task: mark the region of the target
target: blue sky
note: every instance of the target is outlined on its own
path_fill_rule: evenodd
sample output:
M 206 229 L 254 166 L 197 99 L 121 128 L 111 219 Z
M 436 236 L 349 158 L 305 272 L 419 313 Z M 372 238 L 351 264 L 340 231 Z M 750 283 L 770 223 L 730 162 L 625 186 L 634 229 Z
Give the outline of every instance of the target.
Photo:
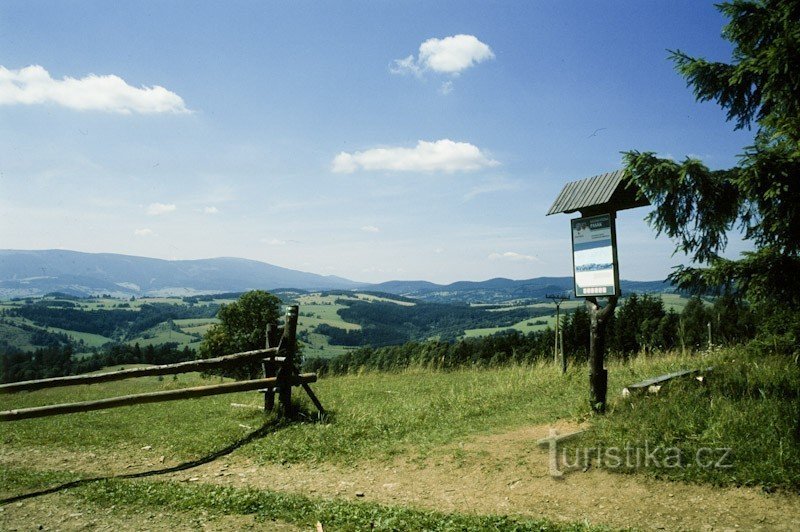
M 708 1 L 478 2 L 9 2 L 0 3 L 0 247 L 19 249 L 58 248 L 182 259 L 234 256 L 363 281 L 425 279 L 439 282 L 572 274 L 568 215 L 543 216 L 565 182 L 619 169 L 622 151 L 637 148 L 676 158 L 699 156 L 712 168 L 731 167 L 753 134 L 734 130 L 714 103 L 699 104 L 666 57 L 670 48 L 716 60 L 730 60 L 730 45 L 719 36 L 725 21 Z M 683 258 L 672 255 L 673 244 L 646 226 L 647 208 L 621 212 L 617 221 L 621 277 L 646 281 L 665 277 Z

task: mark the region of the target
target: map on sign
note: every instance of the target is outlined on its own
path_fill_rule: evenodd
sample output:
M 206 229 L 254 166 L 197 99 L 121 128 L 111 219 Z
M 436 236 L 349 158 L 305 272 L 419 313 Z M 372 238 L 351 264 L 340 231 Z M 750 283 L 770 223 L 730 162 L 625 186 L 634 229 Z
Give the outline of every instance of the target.
M 575 219 L 571 219 L 575 289 L 575 297 L 604 296 L 617 295 L 614 256 L 614 241 L 611 215 L 605 214 L 596 216 Z

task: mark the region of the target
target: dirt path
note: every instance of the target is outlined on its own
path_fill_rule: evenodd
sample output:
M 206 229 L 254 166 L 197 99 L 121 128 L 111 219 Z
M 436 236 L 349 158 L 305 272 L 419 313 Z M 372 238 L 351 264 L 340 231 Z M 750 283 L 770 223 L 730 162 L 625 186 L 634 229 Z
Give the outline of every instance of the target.
M 205 513 L 142 511 L 115 508 L 103 509 L 88 505 L 66 493 L 51 495 L 0 507 L 0 530 L 9 532 L 38 530 L 55 531 L 91 530 L 101 532 L 127 532 L 192 530 L 215 531 L 248 530 L 270 530 L 278 532 L 294 532 L 302 529 L 289 524 L 275 521 L 261 522 L 251 515 L 247 516 L 234 515 L 226 516 L 216 516 Z
M 515 514 L 549 518 L 556 521 L 579 522 L 645 529 L 690 530 L 800 530 L 800 497 L 784 494 L 768 495 L 757 489 L 741 488 L 717 488 L 654 480 L 593 469 L 568 473 L 562 481 L 554 479 L 549 475 L 547 451 L 537 447 L 536 441 L 547 436 L 551 427 L 546 425 L 480 438 L 461 445 L 448 446 L 431 456 L 419 460 L 402 458 L 390 464 L 367 461 L 352 467 L 257 465 L 251 461 L 235 458 L 174 475 L 176 479 L 236 486 L 251 486 L 300 493 L 311 496 L 356 498 L 356 493 L 364 493 L 364 499 L 387 504 L 407 505 L 446 511 Z M 562 424 L 556 426 L 560 433 L 570 432 L 578 427 Z
M 592 469 L 568 473 L 561 481 L 549 475 L 547 450 L 537 447 L 536 442 L 555 428 L 561 433 L 576 430 L 575 425 L 557 424 L 538 426 L 475 439 L 461 444 L 444 446 L 426 457 L 400 457 L 390 463 L 367 460 L 350 466 L 258 464 L 235 453 L 219 460 L 190 470 L 163 476 L 177 481 L 211 483 L 236 487 L 252 487 L 298 493 L 314 497 L 340 497 L 365 500 L 394 505 L 405 505 L 451 512 L 497 513 L 544 517 L 557 521 L 578 522 L 644 529 L 695 530 L 800 530 L 800 496 L 785 494 L 767 494 L 752 488 L 717 488 L 662 481 Z M 143 452 L 138 465 L 119 463 L 118 457 L 38 456 L 37 467 L 97 472 L 97 466 L 117 464 L 106 471 L 127 472 L 158 464 L 164 466 L 157 452 Z M 13 455 L 5 453 L 0 458 L 10 464 L 16 461 Z M 35 499 L 25 503 L 34 506 L 39 503 Z

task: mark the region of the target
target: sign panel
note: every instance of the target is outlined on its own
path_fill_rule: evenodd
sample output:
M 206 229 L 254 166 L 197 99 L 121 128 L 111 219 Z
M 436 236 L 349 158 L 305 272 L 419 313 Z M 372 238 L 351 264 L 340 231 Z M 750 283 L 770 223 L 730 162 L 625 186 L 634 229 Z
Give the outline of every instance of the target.
M 614 220 L 610 214 L 599 215 L 571 220 L 575 293 L 575 297 L 585 297 L 610 296 L 619 294 L 615 244 L 616 244 Z

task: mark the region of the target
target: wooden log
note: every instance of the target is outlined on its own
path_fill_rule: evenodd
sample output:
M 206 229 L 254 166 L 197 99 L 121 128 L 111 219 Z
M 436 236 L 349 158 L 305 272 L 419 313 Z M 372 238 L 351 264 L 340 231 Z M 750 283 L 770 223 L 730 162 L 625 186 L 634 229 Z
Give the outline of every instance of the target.
M 48 388 L 107 382 L 132 378 L 173 374 L 192 372 L 243 364 L 252 359 L 257 359 L 266 355 L 273 356 L 277 354 L 277 348 L 267 348 L 228 355 L 220 357 L 142 368 L 135 368 L 113 372 L 90 375 L 80 375 L 25 381 L 0 385 L 0 393 L 14 393 L 22 391 L 31 391 Z
M 82 402 L 52 405 L 12 410 L 0 412 L 0 421 L 11 421 L 71 413 L 86 412 L 124 406 L 186 399 L 254 390 L 276 384 L 276 378 L 234 382 L 205 386 L 146 393 Z M 291 385 L 299 385 L 316 382 L 317 376 L 313 373 L 297 375 L 289 381 Z
M 655 377 L 633 384 L 629 385 L 623 389 L 622 393 L 623 397 L 628 397 L 638 392 L 642 393 L 646 391 L 650 393 L 657 393 L 664 384 L 672 380 L 687 376 L 693 376 L 702 384 L 704 380 L 702 373 L 707 373 L 712 371 L 713 367 L 709 367 L 704 369 L 692 369 L 679 371 Z

